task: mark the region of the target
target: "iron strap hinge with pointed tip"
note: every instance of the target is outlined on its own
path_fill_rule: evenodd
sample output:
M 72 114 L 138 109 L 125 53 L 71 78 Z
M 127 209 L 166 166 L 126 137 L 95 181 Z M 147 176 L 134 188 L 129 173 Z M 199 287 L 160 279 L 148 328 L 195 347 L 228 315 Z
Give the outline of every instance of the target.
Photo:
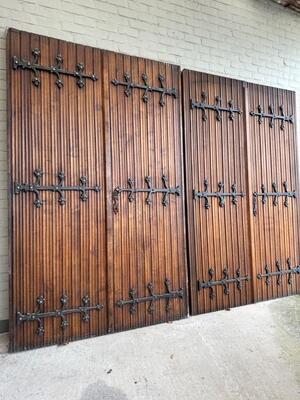
M 162 202 L 163 206 L 167 206 L 169 203 L 169 195 L 174 195 L 179 196 L 181 195 L 180 186 L 173 187 L 175 188 L 168 187 L 168 177 L 164 175 L 162 177 L 163 186 L 165 187 L 159 188 L 153 188 L 152 183 L 152 179 L 150 176 L 146 176 L 145 179 L 147 186 L 146 188 L 134 188 L 135 183 L 133 179 L 129 178 L 128 181 L 128 188 L 124 188 L 118 187 L 114 189 L 113 194 L 113 210 L 116 215 L 119 211 L 119 200 L 120 194 L 124 192 L 128 194 L 128 198 L 129 202 L 133 202 L 135 199 L 135 194 L 140 193 L 147 193 L 146 204 L 151 205 L 152 203 L 152 195 L 158 193 L 162 193 L 163 195 Z
M 265 185 L 263 183 L 261 187 L 261 192 L 254 192 L 253 195 L 253 215 L 255 216 L 257 215 L 258 201 L 258 197 L 262 197 L 262 202 L 264 206 L 267 202 L 268 197 L 273 197 L 273 205 L 276 206 L 278 205 L 278 198 L 280 197 L 284 197 L 284 203 L 283 203 L 285 207 L 288 207 L 288 198 L 295 198 L 297 197 L 296 190 L 288 191 L 288 183 L 285 181 L 283 184 L 284 191 L 280 192 L 279 190 L 278 192 L 278 187 L 277 183 L 273 182 L 272 185 L 272 192 L 268 192 Z
M 295 267 L 292 267 L 291 260 L 289 257 L 287 260 L 287 264 L 288 268 L 286 269 L 281 269 L 281 265 L 279 260 L 276 260 L 275 263 L 276 271 L 271 271 L 270 267 L 267 264 L 265 267 L 265 273 L 261 273 L 257 274 L 257 279 L 263 280 L 262 279 L 266 277 L 265 282 L 268 287 L 271 283 L 271 279 L 272 275 L 277 277 L 276 282 L 279 287 L 282 283 L 282 276 L 287 275 L 288 275 L 288 279 L 287 281 L 289 285 L 293 285 L 293 281 L 292 276 L 295 274 L 300 274 L 300 265 L 296 265 Z
M 35 207 L 39 208 L 43 205 L 44 201 L 40 198 L 40 192 L 44 191 L 55 192 L 59 194 L 58 203 L 61 205 L 66 205 L 66 200 L 63 192 L 70 191 L 76 191 L 80 192 L 80 198 L 83 202 L 88 200 L 88 191 L 98 192 L 101 190 L 100 186 L 96 185 L 92 187 L 88 187 L 88 181 L 86 177 L 80 177 L 80 185 L 76 186 L 65 186 L 64 184 L 65 174 L 62 172 L 57 173 L 58 183 L 54 185 L 41 185 L 41 179 L 44 174 L 42 170 L 38 169 L 34 171 L 35 182 L 30 184 L 20 183 L 14 183 L 14 193 L 16 194 L 31 192 L 35 194 L 36 198 L 33 203 Z
M 85 80 L 89 79 L 95 82 L 99 78 L 94 74 L 89 75 L 83 72 L 85 67 L 83 63 L 77 63 L 74 71 L 69 71 L 62 68 L 63 62 L 63 58 L 59 53 L 56 57 L 55 61 L 56 61 L 55 65 L 48 66 L 44 66 L 39 64 L 39 58 L 41 54 L 40 49 L 36 48 L 32 50 L 33 57 L 32 61 L 31 61 L 13 56 L 12 61 L 12 68 L 15 70 L 19 69 L 26 70 L 31 70 L 34 74 L 32 81 L 35 87 L 39 87 L 41 83 L 40 75 L 40 71 L 47 72 L 56 75 L 56 84 L 58 88 L 63 88 L 64 83 L 60 75 L 65 75 L 73 77 L 77 79 L 77 84 L 79 88 L 83 88 L 85 85 Z
M 275 120 L 279 120 L 281 121 L 280 126 L 280 130 L 284 130 L 285 126 L 284 122 L 288 122 L 292 124 L 294 123 L 294 119 L 293 115 L 285 115 L 284 110 L 284 106 L 282 105 L 279 107 L 280 111 L 280 115 L 276 115 L 274 112 L 274 107 L 271 105 L 269 105 L 269 113 L 264 112 L 261 105 L 258 105 L 257 110 L 259 111 L 251 111 L 250 114 L 251 116 L 258 117 L 258 120 L 259 124 L 262 124 L 264 118 L 266 118 L 270 119 L 269 124 L 269 125 L 272 129 L 274 126 L 274 122 Z
M 38 327 L 36 333 L 40 336 L 44 335 L 45 331 L 43 319 L 48 318 L 61 318 L 61 329 L 64 330 L 69 326 L 68 320 L 66 318 L 67 315 L 72 314 L 81 314 L 82 321 L 87 322 L 90 320 L 90 311 L 97 310 L 99 311 L 103 309 L 103 304 L 98 304 L 91 306 L 89 305 L 90 301 L 88 294 L 82 297 L 82 306 L 75 308 L 66 308 L 69 299 L 68 295 L 64 294 L 60 297 L 61 308 L 51 311 L 42 311 L 46 301 L 44 296 L 39 296 L 36 301 L 38 307 L 37 311 L 31 313 L 27 313 L 17 312 L 17 321 L 19 324 L 24 322 L 31 321 L 35 321 L 38 323 Z
M 231 188 L 231 192 L 224 192 L 224 185 L 223 181 L 218 183 L 219 190 L 216 192 L 210 192 L 208 191 L 209 183 L 207 179 L 205 179 L 204 182 L 204 191 L 200 191 L 193 190 L 193 197 L 194 199 L 199 198 L 203 198 L 205 199 L 205 203 L 204 205 L 206 209 L 208 209 L 212 206 L 209 203 L 209 197 L 216 197 L 219 201 L 219 205 L 222 209 L 225 205 L 225 200 L 226 196 L 231 198 L 231 202 L 235 205 L 237 204 L 237 198 L 240 197 L 244 197 L 245 193 L 241 192 L 237 192 L 237 185 L 232 183 Z
M 216 96 L 216 103 L 214 104 L 208 104 L 207 101 L 208 95 L 207 93 L 203 91 L 201 95 L 201 102 L 197 102 L 191 99 L 191 109 L 198 109 L 202 110 L 202 120 L 205 121 L 208 119 L 208 115 L 206 111 L 207 110 L 211 110 L 215 112 L 216 112 L 216 119 L 221 122 L 222 116 L 222 112 L 226 112 L 229 113 L 229 118 L 230 120 L 234 120 L 235 113 L 236 114 L 240 114 L 243 112 L 238 108 L 234 108 L 233 105 L 233 100 L 229 100 L 228 103 L 228 107 L 225 107 L 221 105 L 221 98 L 220 96 Z
M 125 87 L 124 92 L 128 98 L 131 94 L 133 89 L 137 89 L 144 90 L 144 94 L 143 94 L 142 98 L 145 103 L 148 103 L 149 97 L 149 93 L 155 92 L 160 93 L 160 99 L 159 103 L 161 107 L 165 105 L 165 95 L 170 96 L 177 99 L 177 92 L 175 88 L 165 88 L 164 83 L 165 79 L 163 75 L 159 74 L 158 76 L 158 80 L 160 84 L 160 87 L 153 87 L 148 84 L 148 77 L 146 73 L 142 74 L 142 78 L 143 84 L 139 83 L 133 83 L 131 79 L 131 75 L 128 73 L 124 73 L 124 82 L 117 79 L 114 79 L 111 81 L 113 85 L 118 86 L 120 85 Z
M 130 313 L 133 314 L 137 311 L 137 305 L 140 303 L 150 302 L 148 309 L 147 308 L 148 313 L 152 314 L 155 310 L 154 306 L 154 302 L 162 299 L 166 299 L 166 312 L 170 312 L 170 300 L 178 298 L 181 299 L 184 297 L 184 292 L 182 288 L 180 288 L 177 290 L 171 290 L 171 282 L 167 277 L 164 282 L 166 287 L 166 293 L 158 294 L 154 294 L 154 287 L 153 283 L 148 283 L 147 288 L 149 292 L 148 296 L 141 297 L 137 297 L 137 289 L 133 288 L 129 290 L 129 295 L 130 299 L 126 300 L 121 300 L 117 301 L 116 305 L 121 308 L 127 305 L 130 305 Z
M 237 269 L 235 277 L 230 278 L 227 267 L 223 269 L 223 279 L 217 280 L 213 280 L 215 273 L 214 268 L 209 268 L 208 273 L 210 277 L 208 281 L 198 281 L 198 290 L 205 289 L 209 288 L 209 296 L 212 300 L 215 296 L 215 287 L 221 285 L 223 289 L 225 295 L 229 295 L 230 292 L 229 285 L 233 283 L 236 284 L 237 289 L 240 290 L 242 289 L 242 281 L 250 281 L 250 275 L 242 276 L 241 277 L 240 268 Z

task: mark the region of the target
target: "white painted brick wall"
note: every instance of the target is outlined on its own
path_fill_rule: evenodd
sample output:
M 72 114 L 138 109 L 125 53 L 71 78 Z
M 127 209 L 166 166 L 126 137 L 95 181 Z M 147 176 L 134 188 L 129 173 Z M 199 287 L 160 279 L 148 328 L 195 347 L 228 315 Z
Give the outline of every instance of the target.
M 297 92 L 298 116 L 299 124 L 300 112 L 300 15 L 277 5 L 269 0 L 102 0 L 0 0 L 0 320 L 8 318 L 7 232 L 7 196 L 6 181 L 7 169 L 5 53 L 5 40 L 7 27 L 12 27 L 97 47 L 178 64 L 182 67 L 294 90 Z

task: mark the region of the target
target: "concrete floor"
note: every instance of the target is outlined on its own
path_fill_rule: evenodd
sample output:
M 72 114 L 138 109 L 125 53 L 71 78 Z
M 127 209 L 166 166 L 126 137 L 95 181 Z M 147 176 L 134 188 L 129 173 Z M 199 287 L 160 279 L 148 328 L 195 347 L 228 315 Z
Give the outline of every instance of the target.
M 180 321 L 72 343 L 65 346 L 56 346 L 14 354 L 7 354 L 7 335 L 0 335 L 0 400 L 7 400 L 143 400 L 195 400 L 255 399 L 260 400 L 300 400 L 300 296 L 292 297 L 195 317 Z

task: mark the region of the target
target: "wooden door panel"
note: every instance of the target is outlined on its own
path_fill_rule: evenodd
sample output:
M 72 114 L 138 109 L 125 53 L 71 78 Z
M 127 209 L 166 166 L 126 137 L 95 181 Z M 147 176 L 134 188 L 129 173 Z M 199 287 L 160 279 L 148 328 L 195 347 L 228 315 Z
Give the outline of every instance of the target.
M 255 300 L 260 301 L 299 293 L 300 285 L 298 214 L 298 177 L 296 131 L 295 122 L 295 94 L 289 91 L 275 88 L 252 84 L 246 84 L 248 129 L 251 137 L 249 149 L 251 161 L 251 180 L 250 193 L 253 202 L 251 215 L 253 227 L 253 257 L 255 288 Z
M 114 212 L 111 219 L 111 247 L 112 251 L 109 267 L 114 289 L 111 304 L 114 310 L 112 324 L 115 330 L 122 330 L 180 318 L 186 316 L 186 266 L 184 238 L 184 225 L 182 161 L 182 144 L 180 124 L 180 67 L 110 52 L 106 52 L 104 57 L 108 72 L 107 82 L 108 100 L 107 118 L 109 122 L 111 178 L 111 208 Z M 163 86 L 171 90 L 163 95 L 155 89 Z M 160 294 L 161 298 L 150 297 L 154 294 Z M 140 298 L 139 303 L 135 303 L 134 298 Z M 145 91 L 147 84 L 152 88 Z
M 247 199 L 246 142 L 244 111 L 244 94 L 242 82 L 197 72 L 183 70 L 183 97 L 185 140 L 186 189 L 187 205 L 187 222 L 188 230 L 191 313 L 195 314 L 227 308 L 249 303 L 252 299 L 249 224 L 249 216 Z
M 59 77 L 48 71 L 35 71 L 15 64 L 25 59 L 32 63 L 47 66 L 56 65 L 56 58 L 60 53 L 63 58 L 63 68 L 67 71 L 75 71 L 77 62 L 85 63 L 85 73 L 101 75 L 102 56 L 99 50 L 10 29 L 8 36 L 8 79 L 10 178 L 9 186 L 10 198 L 10 263 L 11 285 L 10 289 L 11 313 L 11 351 L 65 342 L 79 338 L 98 335 L 107 332 L 106 278 L 106 228 L 104 147 L 102 109 L 102 84 L 100 80 L 82 79 L 85 87 L 79 88 L 78 77 L 61 73 Z M 95 187 L 100 184 L 101 190 L 82 191 L 84 186 Z M 80 306 L 88 307 L 98 305 L 96 309 L 78 310 Z M 40 49 L 39 57 L 32 55 L 32 49 Z M 35 188 L 38 192 L 38 196 L 33 192 Z M 82 177 L 87 177 L 87 183 Z M 83 198 L 88 193 L 88 199 Z M 16 59 L 12 65 L 14 55 Z

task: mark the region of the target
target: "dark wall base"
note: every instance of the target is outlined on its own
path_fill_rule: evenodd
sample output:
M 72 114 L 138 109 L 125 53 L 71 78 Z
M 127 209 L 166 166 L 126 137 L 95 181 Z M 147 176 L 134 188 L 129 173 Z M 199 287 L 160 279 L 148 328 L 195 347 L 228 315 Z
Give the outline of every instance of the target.
M 3 333 L 8 332 L 9 328 L 9 321 L 7 320 L 0 320 L 0 334 Z

